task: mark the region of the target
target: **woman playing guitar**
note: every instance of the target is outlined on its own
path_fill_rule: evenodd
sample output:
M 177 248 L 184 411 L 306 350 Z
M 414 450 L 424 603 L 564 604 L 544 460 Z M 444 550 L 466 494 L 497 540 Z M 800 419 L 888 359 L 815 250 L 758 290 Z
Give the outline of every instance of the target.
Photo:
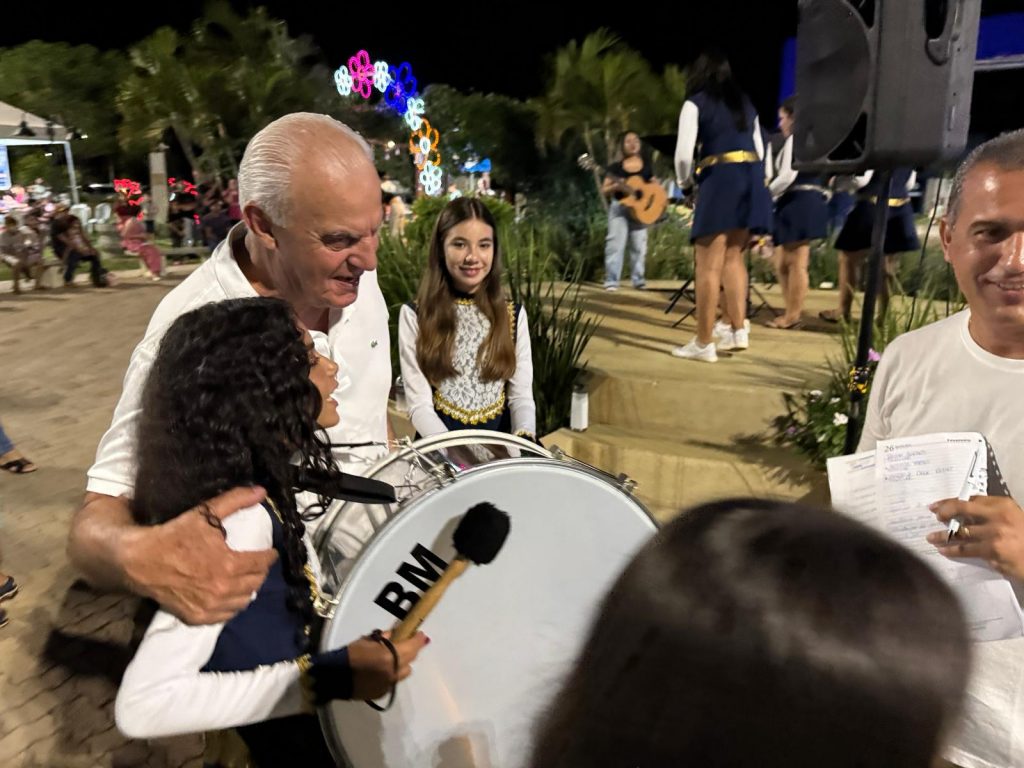
M 636 192 L 635 187 L 626 183 L 627 178 L 639 176 L 645 182 L 657 182 L 650 164 L 641 156 L 641 139 L 635 131 L 629 131 L 622 135 L 620 142 L 622 160 L 607 167 L 601 193 L 612 199 L 608 211 L 608 226 L 605 250 L 605 262 L 606 274 L 604 284 L 605 290 L 617 290 L 621 277 L 626 246 L 631 251 L 631 282 L 636 289 L 645 289 L 645 260 L 647 245 L 647 225 L 639 221 L 632 213 L 631 208 L 619 201 L 632 198 Z

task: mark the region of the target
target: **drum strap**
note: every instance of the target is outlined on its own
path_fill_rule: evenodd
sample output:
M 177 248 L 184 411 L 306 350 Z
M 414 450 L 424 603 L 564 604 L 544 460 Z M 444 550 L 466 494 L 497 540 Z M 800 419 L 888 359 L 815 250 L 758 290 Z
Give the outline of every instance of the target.
M 393 673 L 397 677 L 399 670 L 399 660 L 397 651 L 392 643 L 388 638 L 384 636 L 381 630 L 375 629 L 370 636 L 371 639 L 381 643 L 388 649 L 392 656 L 393 662 Z M 365 701 L 372 709 L 382 712 L 389 710 L 394 703 L 396 692 L 396 685 L 393 685 L 386 705 L 382 706 L 371 700 Z

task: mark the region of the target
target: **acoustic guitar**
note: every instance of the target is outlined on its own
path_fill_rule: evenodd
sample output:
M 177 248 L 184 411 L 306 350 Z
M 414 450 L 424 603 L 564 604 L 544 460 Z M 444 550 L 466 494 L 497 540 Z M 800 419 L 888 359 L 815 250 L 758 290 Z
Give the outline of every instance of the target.
M 651 225 L 661 218 L 667 207 L 667 194 L 664 188 L 657 183 L 644 181 L 642 175 L 632 175 L 617 179 L 616 190 L 625 195 L 617 201 L 625 207 L 633 220 L 642 225 Z M 585 170 L 595 170 L 603 174 L 607 173 L 604 168 L 596 164 L 588 154 L 583 154 L 578 159 L 579 166 Z

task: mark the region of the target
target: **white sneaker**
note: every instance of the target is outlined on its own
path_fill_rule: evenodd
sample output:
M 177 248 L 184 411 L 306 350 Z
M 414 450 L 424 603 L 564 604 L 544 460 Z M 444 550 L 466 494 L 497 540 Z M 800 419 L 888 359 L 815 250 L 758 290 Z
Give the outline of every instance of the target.
M 619 289 L 617 285 L 605 285 L 603 290 L 610 292 L 618 291 L 618 289 Z
M 749 330 L 743 327 L 742 329 L 730 330 L 728 336 L 722 339 L 718 346 L 724 351 L 739 351 L 749 349 Z
M 733 331 L 731 324 L 724 320 L 720 320 L 715 323 L 713 330 L 713 337 L 719 339 L 726 339 Z M 750 323 L 749 319 L 745 319 L 743 325 L 743 330 L 748 333 L 750 329 Z
M 718 360 L 715 343 L 712 342 L 706 345 L 700 345 L 696 338 L 695 338 L 685 345 L 676 347 L 671 350 L 672 355 L 679 358 L 695 360 L 712 363 Z

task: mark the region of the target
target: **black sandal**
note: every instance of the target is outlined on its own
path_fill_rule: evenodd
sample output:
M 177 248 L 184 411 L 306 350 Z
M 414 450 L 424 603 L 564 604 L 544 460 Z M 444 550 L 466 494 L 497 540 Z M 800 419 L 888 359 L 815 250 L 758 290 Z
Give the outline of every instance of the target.
M 38 467 L 32 462 L 24 457 L 16 459 L 0 465 L 0 469 L 16 474 L 27 474 L 37 471 Z

